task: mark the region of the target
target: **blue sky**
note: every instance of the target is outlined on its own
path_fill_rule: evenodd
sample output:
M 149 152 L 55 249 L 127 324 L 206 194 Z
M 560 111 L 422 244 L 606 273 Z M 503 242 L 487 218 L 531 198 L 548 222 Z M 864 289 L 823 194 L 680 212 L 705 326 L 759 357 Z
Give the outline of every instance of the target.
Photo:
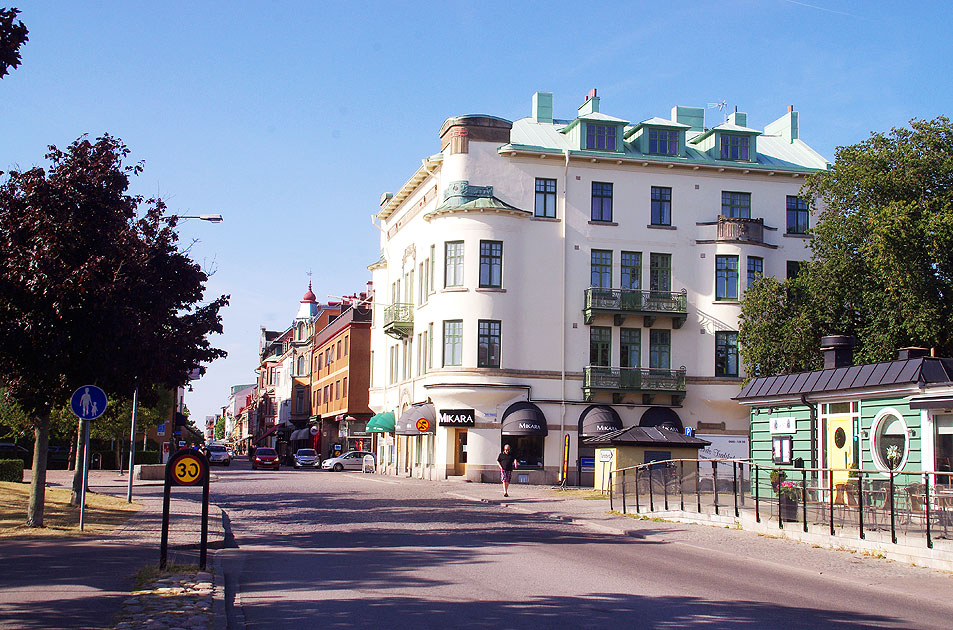
M 81 135 L 109 133 L 123 139 L 146 170 L 134 183 L 134 193 L 160 194 L 176 214 L 222 213 L 225 223 L 184 222 L 181 233 L 194 258 L 212 272 L 206 297 L 231 294 L 231 306 L 224 311 L 225 335 L 214 339 L 230 356 L 212 365 L 186 401 L 197 418 L 214 413 L 226 403 L 229 385 L 253 382 L 260 325 L 279 330 L 290 324 L 311 272 L 318 299 L 361 291 L 371 276 L 365 267 L 379 256 L 378 233 L 371 223 L 381 192 L 397 190 L 425 157 L 439 151 L 437 130 L 448 116 L 482 112 L 514 120 L 528 115 L 533 91 L 553 91 L 556 117 L 571 118 L 590 88 L 598 88 L 603 112 L 635 121 L 668 114 L 674 104 L 697 106 L 723 101 L 748 113 L 749 126 L 761 128 L 793 106 L 800 112 L 800 137 L 831 161 L 837 148 L 916 119 L 949 115 L 953 4 L 920 1 L 912 11 L 905 2 L 746 0 L 642 2 L 348 2 L 43 2 L 19 0 L 2 6 L 17 6 L 30 31 L 22 66 L 0 81 L 0 170 L 42 164 L 47 144 L 64 146 Z M 708 122 L 720 122 L 720 112 L 710 108 Z

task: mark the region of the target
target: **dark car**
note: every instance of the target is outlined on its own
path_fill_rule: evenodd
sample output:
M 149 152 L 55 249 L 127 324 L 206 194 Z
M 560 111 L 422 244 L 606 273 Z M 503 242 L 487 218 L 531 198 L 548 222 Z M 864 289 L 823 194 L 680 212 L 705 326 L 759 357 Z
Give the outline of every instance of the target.
M 31 465 L 32 457 L 28 450 L 18 445 L 8 442 L 0 442 L 0 459 L 5 459 L 14 460 L 18 459 L 24 462 L 25 467 L 29 467 Z
M 252 466 L 253 470 L 257 470 L 259 468 L 272 468 L 275 470 L 279 470 L 280 466 L 278 455 L 274 448 L 266 447 L 261 447 L 256 450 L 252 460 Z

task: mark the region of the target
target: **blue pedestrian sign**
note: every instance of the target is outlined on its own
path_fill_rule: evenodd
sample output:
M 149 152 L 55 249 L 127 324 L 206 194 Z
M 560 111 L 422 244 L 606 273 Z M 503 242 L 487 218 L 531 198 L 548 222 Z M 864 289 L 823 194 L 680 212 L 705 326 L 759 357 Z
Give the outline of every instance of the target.
M 70 402 L 70 406 L 73 413 L 80 419 L 91 420 L 96 418 L 103 414 L 107 405 L 107 397 L 104 391 L 95 385 L 84 385 L 76 390 L 72 396 Z

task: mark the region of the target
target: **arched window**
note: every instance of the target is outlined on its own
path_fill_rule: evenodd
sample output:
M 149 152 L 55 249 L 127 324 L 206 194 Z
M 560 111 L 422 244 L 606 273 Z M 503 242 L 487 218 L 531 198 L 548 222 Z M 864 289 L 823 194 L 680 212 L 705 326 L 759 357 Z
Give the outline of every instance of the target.
M 305 339 L 305 326 L 304 322 L 299 322 L 297 329 L 297 337 L 299 341 Z
M 305 355 L 298 356 L 298 362 L 297 375 L 301 376 L 306 374 L 307 361 Z

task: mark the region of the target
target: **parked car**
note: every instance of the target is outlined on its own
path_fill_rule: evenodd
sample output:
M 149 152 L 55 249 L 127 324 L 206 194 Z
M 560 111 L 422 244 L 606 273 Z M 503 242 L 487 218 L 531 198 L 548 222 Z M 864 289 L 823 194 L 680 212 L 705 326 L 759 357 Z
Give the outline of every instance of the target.
M 225 446 L 218 444 L 209 444 L 206 448 L 206 453 L 210 464 L 220 464 L 224 466 L 229 466 L 231 461 L 231 457 Z
M 48 461 L 47 465 L 49 469 L 60 468 L 65 469 L 69 467 L 69 450 L 66 446 L 49 445 L 48 448 L 47 461 Z
M 308 448 L 297 449 L 294 455 L 294 466 L 296 469 L 308 467 L 312 468 L 319 466 L 319 459 L 315 450 Z
M 279 470 L 280 466 L 278 455 L 274 448 L 266 447 L 260 447 L 256 450 L 252 460 L 252 469 L 256 470 L 259 468 L 272 468 L 275 470 Z
M 30 467 L 32 462 L 32 457 L 30 453 L 27 449 L 13 443 L 7 442 L 0 442 L 0 459 L 8 459 L 13 460 L 18 459 L 24 462 L 25 467 Z
M 367 455 L 374 457 L 374 454 L 366 451 L 349 451 L 338 457 L 328 459 L 321 463 L 322 469 L 338 472 L 345 470 L 361 470 L 363 465 L 363 458 Z

